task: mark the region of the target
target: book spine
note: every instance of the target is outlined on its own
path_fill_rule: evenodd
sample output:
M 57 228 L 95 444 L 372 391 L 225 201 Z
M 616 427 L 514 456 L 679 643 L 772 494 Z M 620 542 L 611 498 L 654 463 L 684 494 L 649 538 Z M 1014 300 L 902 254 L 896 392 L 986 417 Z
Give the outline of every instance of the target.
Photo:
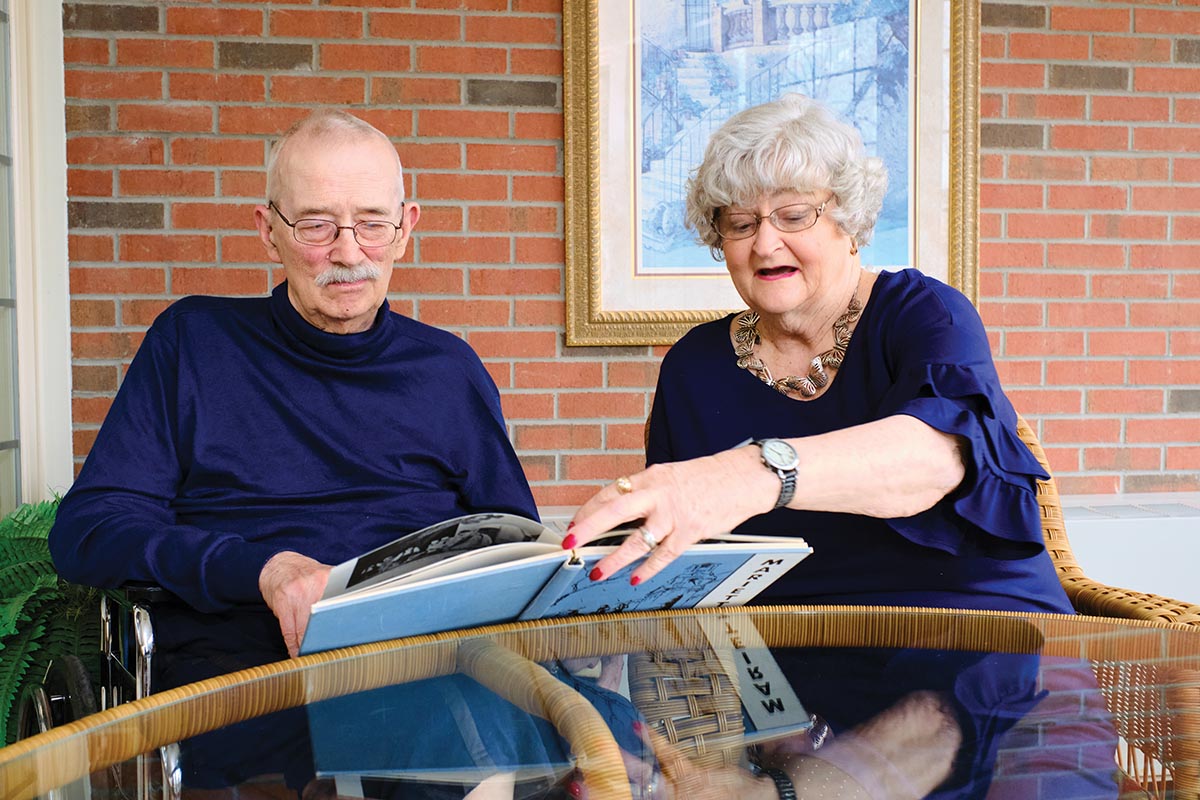
M 553 574 L 538 593 L 534 596 L 520 614 L 517 620 L 529 620 L 541 618 L 569 587 L 573 585 L 583 567 L 585 562 L 573 554 Z
M 699 602 L 695 607 L 735 606 L 745 604 L 798 563 L 808 554 L 808 550 L 796 553 L 786 552 L 779 553 L 759 554 L 752 556 L 741 566 L 720 583 Z

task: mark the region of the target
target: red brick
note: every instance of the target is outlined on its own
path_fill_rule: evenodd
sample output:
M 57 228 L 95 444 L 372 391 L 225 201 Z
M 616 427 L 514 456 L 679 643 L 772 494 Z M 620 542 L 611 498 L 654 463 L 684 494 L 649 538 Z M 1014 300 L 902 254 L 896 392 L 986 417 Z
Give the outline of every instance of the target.
M 461 140 L 468 137 L 507 138 L 509 130 L 509 113 L 499 111 L 478 111 L 422 109 L 418 112 L 417 127 L 419 136 L 450 137 Z
M 104 262 L 113 260 L 113 237 L 109 235 L 93 235 L 71 234 L 68 238 L 68 250 L 69 258 L 72 263 L 83 262 Z
M 263 11 L 249 9 L 168 7 L 166 11 L 166 33 L 177 35 L 218 36 L 222 37 L 262 35 L 264 32 Z
M 1040 330 L 1028 332 L 1008 331 L 1004 337 L 1004 353 L 1005 357 L 1022 356 L 1082 356 L 1084 352 L 1084 336 L 1081 332 Z
M 123 266 L 116 268 L 82 268 L 70 267 L 70 290 L 72 297 L 80 295 L 144 294 L 161 293 L 165 291 L 165 272 L 160 268 L 131 268 Z
M 419 224 L 420 233 L 433 232 L 461 232 L 465 231 L 464 219 L 465 215 L 462 208 L 454 206 L 434 206 L 423 204 L 421 208 L 421 214 Z
M 1178 152 L 1192 154 L 1200 147 L 1200 134 L 1197 130 L 1177 127 L 1169 128 L 1153 128 L 1143 127 L 1136 130 L 1134 134 L 1134 145 L 1138 150 Z
M 117 165 L 140 164 L 162 164 L 164 160 L 164 145 L 162 140 L 154 137 L 126 137 L 109 136 L 105 137 L 76 137 L 68 139 L 66 149 L 68 163 L 73 165 L 90 164 L 108 164 Z
M 362 77 L 340 77 L 298 76 L 276 75 L 271 80 L 271 100 L 278 102 L 340 104 L 349 105 L 361 103 L 366 99 L 366 80 Z
M 1120 475 L 1089 475 L 1087 476 L 1056 476 L 1056 481 L 1061 494 L 1113 494 L 1121 491 Z
M 1157 470 L 1162 468 L 1162 452 L 1160 448 L 1108 447 L 1089 447 L 1084 449 L 1084 467 L 1088 470 L 1117 470 L 1121 471 L 1140 470 Z
M 1196 86 L 1200 81 L 1200 68 L 1164 67 L 1134 67 L 1134 92 L 1160 92 L 1177 93 L 1186 95 L 1194 91 Z
M 1050 418 L 1043 421 L 1042 444 L 1059 444 L 1074 443 L 1085 444 L 1097 442 L 1116 442 L 1121 436 L 1121 420 L 1117 418 L 1092 418 L 1079 419 L 1060 419 Z
M 512 196 L 513 201 L 528 202 L 562 202 L 564 198 L 564 183 L 562 178 L 557 176 L 518 175 L 513 177 Z
M 1177 97 L 1175 100 L 1175 110 L 1174 121 L 1178 123 L 1185 123 L 1194 124 L 1200 121 L 1200 100 L 1186 99 Z
M 168 79 L 169 97 L 179 100 L 204 100 L 222 102 L 263 102 L 266 97 L 266 87 L 265 78 L 261 75 L 245 75 L 225 73 L 171 73 Z
M 561 141 L 563 136 L 563 119 L 561 114 L 555 113 L 526 113 L 518 112 L 515 117 L 515 134 L 518 139 L 554 140 Z
M 417 69 L 421 74 L 440 73 L 449 73 L 457 75 L 484 74 L 500 74 L 505 72 L 507 67 L 507 54 L 505 48 L 469 47 L 447 45 L 425 46 L 416 48 L 416 61 Z
M 601 455 L 566 455 L 563 460 L 563 478 L 567 480 L 611 480 L 620 475 L 638 472 L 645 467 L 645 458 L 642 453 L 622 454 L 609 453 Z
M 465 18 L 465 41 L 472 42 L 531 43 L 553 44 L 558 42 L 558 21 L 550 18 L 542 18 L 505 15 L 503 16 L 474 16 Z
M 651 361 L 612 361 L 608 363 L 608 374 L 607 385 L 611 387 L 651 388 L 656 385 L 659 368 L 659 360 Z
M 645 427 L 644 423 L 633 423 L 631 424 L 605 424 L 605 434 L 607 447 L 611 449 L 622 449 L 644 451 L 645 441 L 644 435 Z
M 1167 121 L 1170 117 L 1170 99 L 1165 97 L 1133 97 L 1125 96 L 1096 96 L 1091 99 L 1091 119 L 1102 121 Z M 1139 138 L 1144 131 L 1138 129 L 1135 133 L 1135 148 L 1140 149 L 1162 149 L 1160 148 L 1143 148 L 1139 146 Z
M 990 210 L 1004 208 L 1027 209 L 1040 209 L 1044 207 L 1044 200 L 1045 188 L 1039 185 L 1021 184 L 984 184 L 980 186 L 979 197 L 980 205 Z
M 555 395 L 551 394 L 533 394 L 505 392 L 501 394 L 501 405 L 504 418 L 509 421 L 529 419 L 536 420 L 548 420 L 554 418 Z
M 459 104 L 462 100 L 462 84 L 459 78 L 422 78 L 407 76 L 403 77 L 377 77 L 373 80 L 370 99 L 372 103 L 381 104 L 433 105 Z
M 993 88 L 1033 88 L 1040 89 L 1045 88 L 1047 68 L 1042 64 L 997 63 L 985 62 L 980 65 L 980 85 L 982 89 Z
M 606 483 L 594 484 L 562 484 L 545 486 L 539 485 L 531 486 L 535 502 L 541 508 L 557 506 L 577 507 L 582 505 L 599 491 Z
M 73 357 L 81 359 L 117 359 L 132 358 L 144 334 L 124 331 L 110 331 L 108 332 L 73 332 L 71 337 Z M 77 416 L 74 421 L 102 421 L 99 419 L 81 418 Z
M 1093 301 L 1084 303 L 1078 302 L 1052 303 L 1048 305 L 1048 326 L 1058 328 L 1071 328 L 1088 327 L 1095 328 L 1124 326 L 1127 321 L 1127 311 L 1125 303 L 1105 303 Z
M 433 299 L 421 299 L 418 306 L 421 321 L 437 326 L 491 326 L 495 327 L 508 325 L 511 317 L 511 301 L 504 300 L 454 299 L 441 300 Z
M 1004 275 L 991 270 L 984 270 L 979 273 L 977 287 L 981 297 L 990 298 L 997 298 L 1004 295 Z
M 118 386 L 118 375 L 116 367 L 105 365 L 77 365 L 72 369 L 72 385 L 75 392 L 97 392 L 114 393 Z
M 1084 237 L 1084 216 L 1075 214 L 1056 214 L 1048 213 L 1026 214 L 1010 213 L 1008 217 L 1007 227 L 1009 236 L 1019 238 L 1052 239 L 1078 239 Z
M 1002 385 L 1006 387 L 1029 386 L 1040 386 L 1043 382 L 1043 363 L 1039 361 L 1016 361 L 1004 359 L 999 359 L 995 364 Z
M 207 164 L 244 166 L 261 165 L 265 163 L 265 144 L 262 140 L 226 138 L 216 139 L 175 139 L 171 145 L 172 160 L 177 164 Z
M 1059 474 L 1079 470 L 1081 452 L 1079 448 L 1050 447 L 1048 446 L 1043 448 L 1052 474 Z
M 488 372 L 493 381 L 500 390 L 511 388 L 511 362 L 503 361 L 501 362 L 484 362 L 484 367 Z
M 469 226 L 472 231 L 493 232 L 510 232 L 516 234 L 527 232 L 555 232 L 558 228 L 558 212 L 556 208 L 525 205 L 515 206 L 478 206 L 470 209 Z
M 1138 186 L 1133 188 L 1132 203 L 1133 208 L 1141 210 L 1151 210 L 1169 212 L 1177 212 L 1182 209 L 1200 209 L 1200 187 L 1192 187 L 1165 185 L 1163 186 Z
M 171 304 L 173 300 L 165 298 L 152 300 L 134 299 L 122 299 L 120 303 L 122 320 L 125 325 L 147 327 Z
M 1166 386 L 1195 385 L 1200 384 L 1200 360 L 1187 360 L 1179 358 L 1161 360 L 1134 360 L 1129 362 L 1129 372 L 1130 382 L 1134 385 L 1162 385 Z
M 1165 409 L 1164 392 L 1160 389 L 1125 388 L 1115 389 L 1104 389 L 1090 388 L 1087 392 L 1087 413 L 1123 414 L 1140 414 L 1163 413 Z
M 1195 442 L 1200 421 L 1193 417 L 1162 417 L 1153 419 L 1145 418 L 1131 418 L 1126 421 L 1125 441 L 1131 443 L 1180 442 Z
M 244 203 L 222 203 L 200 202 L 194 203 L 176 202 L 172 204 L 171 215 L 172 227 L 177 230 L 195 229 L 210 230 L 248 230 L 254 227 L 254 204 Z
M 1170 62 L 1172 57 L 1171 40 L 1163 38 L 1106 36 L 1098 35 L 1092 37 L 1092 53 L 1094 58 L 1100 61 L 1112 62 L 1116 64 L 1126 64 L 1134 62 Z
M 648 411 L 647 394 L 642 392 L 587 391 L 589 392 L 563 392 L 559 396 L 558 418 L 565 419 L 596 418 L 608 420 L 617 418 L 644 419 Z
M 1027 415 L 1078 413 L 1082 412 L 1082 391 L 1077 390 L 1057 389 L 1026 388 L 1024 389 L 1011 389 L 1006 392 L 1010 400 L 1019 413 Z
M 1200 326 L 1200 304 L 1178 301 L 1170 302 L 1133 302 L 1130 307 L 1130 324 L 1135 327 L 1192 328 Z
M 1109 245 L 1065 244 L 1051 243 L 1047 248 L 1046 266 L 1059 267 L 1103 269 L 1119 269 L 1126 267 L 1126 253 L 1123 245 Z
M 1054 30 L 1071 30 L 1091 33 L 1102 32 L 1130 32 L 1132 24 L 1132 19 L 1129 9 L 1100 9 L 1092 7 L 1050 6 L 1050 27 Z
M 122 196 L 162 196 L 169 197 L 192 196 L 211 196 L 215 188 L 215 174 L 210 170 L 172 170 L 168 169 L 154 170 L 121 169 L 118 176 L 119 190 Z
M 563 264 L 565 256 L 563 240 L 559 238 L 521 237 L 516 240 L 516 264 Z
M 72 420 L 76 423 L 90 423 L 97 424 L 102 423 L 113 401 L 112 397 L 93 397 L 89 398 L 72 398 L 71 403 Z
M 292 124 L 308 114 L 310 109 L 304 108 L 273 106 L 241 106 L 222 106 L 218 113 L 218 130 L 224 134 L 259 134 L 276 135 L 288 129 Z M 282 78 L 276 77 L 274 86 Z
M 1091 296 L 1099 298 L 1167 298 L 1168 276 L 1164 275 L 1096 275 L 1091 278 Z
M 1200 470 L 1200 447 L 1167 447 L 1166 470 Z
M 1010 242 L 985 242 L 980 244 L 980 264 L 989 267 L 1042 267 L 1045 263 L 1045 245 L 1040 243 Z
M 73 99 L 158 99 L 163 97 L 161 72 L 104 71 L 66 70 L 64 81 L 66 96 Z
M 479 11 L 508 11 L 508 0 L 415 0 L 415 7 L 421 9 L 461 9 Z
M 470 331 L 467 335 L 467 341 L 482 358 L 510 357 L 515 358 L 550 358 L 555 356 L 558 336 L 556 332 L 528 331 Z
M 1000 33 L 992 33 L 984 31 L 980 33 L 979 42 L 979 53 L 982 58 L 986 60 L 994 60 L 1001 59 L 1007 54 L 1007 36 Z
M 268 20 L 270 35 L 275 37 L 310 38 L 360 38 L 363 34 L 363 14 L 359 12 L 320 10 L 305 10 L 271 9 Z
M 1003 234 L 1003 215 L 999 213 L 990 213 L 986 211 L 982 211 L 979 215 L 979 220 L 977 234 L 980 239 L 992 239 L 1001 237 Z
M 151 234 L 124 234 L 119 237 L 119 253 L 122 261 L 139 262 L 212 262 L 216 257 L 216 242 L 214 236 L 184 235 L 172 233 L 167 235 Z
M 1169 11 L 1157 9 L 1147 9 L 1143 8 L 1134 10 L 1134 33 L 1158 33 L 1165 34 L 1175 37 L 1186 35 L 1194 36 L 1200 34 L 1200 14 L 1195 11 Z
M 1033 94 L 1012 94 L 1009 99 L 1009 119 L 1062 119 L 1083 120 L 1086 115 L 1086 98 L 1079 95 Z
M 392 72 L 408 72 L 411 68 L 412 49 L 409 45 L 384 44 L 329 43 L 321 43 L 319 51 L 321 69 L 358 72 L 363 70 L 365 65 L 370 65 L 370 72 L 375 75 Z M 417 66 L 421 72 L 429 71 Z
M 1130 249 L 1130 266 L 1136 268 L 1190 270 L 1195 269 L 1200 262 L 1200 245 L 1167 244 L 1151 245 L 1146 244 L 1132 245 Z
M 601 435 L 602 430 L 600 425 L 573 424 L 569 425 L 557 424 L 545 425 L 518 425 L 515 430 L 515 447 L 521 451 L 544 450 L 555 452 L 574 450 L 599 449 L 602 443 Z
M 252 263 L 264 261 L 268 258 L 263 245 L 257 234 L 247 235 L 234 235 L 226 234 L 221 236 L 220 249 L 222 263 Z
M 1176 274 L 1174 278 L 1174 284 L 1172 292 L 1172 297 L 1184 299 L 1195 299 L 1200 298 L 1200 273 L 1195 273 L 1186 275 L 1182 274 Z
M 1126 370 L 1126 361 L 1100 361 L 1089 359 L 1084 361 L 1051 361 L 1046 364 L 1046 385 L 1053 386 L 1119 386 L 1124 383 Z
M 562 9 L 562 0 L 512 0 L 513 11 L 532 13 L 561 13 Z
M 212 42 L 156 39 L 126 39 L 116 41 L 117 65 L 125 66 L 174 67 L 212 69 L 215 65 L 215 49 Z
M 603 384 L 603 364 L 598 361 L 589 361 L 573 362 L 559 360 L 551 362 L 537 362 L 515 363 L 515 388 L 589 388 L 598 387 Z
M 414 115 L 412 111 L 401 109 L 354 109 L 354 114 L 392 137 L 412 135 L 413 123 Z M 411 143 L 404 143 L 402 156 L 408 153 Z M 405 167 L 409 163 L 404 160 Z
M 467 169 L 503 169 L 518 173 L 552 173 L 558 171 L 558 147 L 526 144 L 467 144 Z
M 422 173 L 415 177 L 416 194 L 421 198 L 468 201 L 475 200 L 506 200 L 508 193 L 508 179 L 502 175 L 469 175 Z
M 117 106 L 117 125 L 122 131 L 204 132 L 213 130 L 213 116 L 212 109 L 206 106 L 197 106 L 158 103 L 151 105 L 140 105 L 124 104 Z
M 518 326 L 553 326 L 561 328 L 565 325 L 565 309 L 562 300 L 527 300 L 517 299 L 515 303 L 515 310 L 514 323 Z
M 1091 356 L 1166 356 L 1166 333 L 1159 331 L 1118 331 L 1111 332 L 1093 331 L 1088 333 L 1087 353 Z
M 1071 274 L 1039 272 L 1037 273 L 1012 273 L 1008 279 L 1008 295 L 1014 298 L 1051 298 L 1058 299 L 1071 298 L 1082 299 L 1087 297 L 1087 276 L 1080 274 Z
M 114 327 L 116 320 L 116 303 L 112 300 L 70 300 L 70 321 L 72 328 L 103 327 Z
M 1076 156 L 1037 155 L 1029 154 L 1011 154 L 1007 156 L 1008 167 L 1007 177 L 1017 180 L 1041 180 L 1060 181 L 1083 180 L 1087 178 L 1087 163 L 1084 158 Z
M 1002 119 L 1004 115 L 1004 96 L 999 94 L 986 93 L 981 96 L 979 106 L 979 114 L 982 119 Z M 995 177 L 995 164 L 981 159 L 981 177 Z
M 1050 149 L 1077 150 L 1094 150 L 1121 151 L 1130 149 L 1129 128 L 1121 126 L 1080 125 L 1056 124 L 1051 126 L 1050 137 Z
M 510 263 L 510 247 L 508 238 L 473 236 L 466 237 L 456 236 L 427 235 L 419 238 L 418 244 L 422 263 Z
M 1147 216 L 1127 214 L 1105 215 L 1099 214 L 1092 215 L 1089 221 L 1089 238 L 1124 239 L 1166 239 L 1168 218 L 1164 216 Z
M 1004 301 L 1000 302 L 984 302 L 980 304 L 980 312 L 986 326 L 1015 327 L 1030 327 L 1043 324 L 1044 313 L 1042 304 L 1034 302 L 1019 302 Z
M 265 189 L 266 179 L 265 170 L 253 171 L 241 171 L 225 169 L 221 171 L 220 194 L 224 197 L 248 197 L 260 199 L 265 197 Z
M 1091 161 L 1092 179 L 1098 181 L 1165 181 L 1169 174 L 1169 161 L 1162 157 L 1114 157 L 1096 154 Z
M 527 49 L 513 48 L 511 52 L 511 65 L 510 72 L 514 75 L 545 75 L 555 77 L 561 75 L 563 58 L 561 49 Z
M 459 144 L 443 143 L 428 144 L 407 142 L 401 148 L 401 159 L 406 170 L 434 169 L 438 170 L 455 169 L 462 166 L 462 148 Z M 480 178 L 486 178 L 501 185 L 500 198 L 506 197 L 506 182 L 503 176 L 472 176 Z M 465 176 L 455 176 L 460 178 Z
M 460 42 L 462 33 L 461 16 L 452 14 L 433 14 L 390 12 L 377 12 L 369 15 L 369 36 L 374 39 L 411 39 L 416 38 L 422 41 L 443 41 Z
M 70 197 L 102 197 L 113 196 L 113 171 L 109 169 L 68 169 L 67 174 L 67 190 Z
M 558 294 L 562 291 L 561 272 L 556 269 L 536 269 L 505 268 L 501 269 L 474 269 L 470 271 L 471 295 L 499 295 L 503 296 L 518 295 Z
M 64 59 L 64 64 L 70 65 L 79 64 L 106 65 L 110 63 L 110 40 L 99 38 L 84 38 L 68 36 L 63 39 Z
M 172 291 L 179 294 L 210 294 L 234 296 L 239 295 L 262 295 L 270 290 L 266 271 L 262 269 L 249 269 L 221 267 L 193 268 L 177 268 L 172 268 Z
M 457 267 L 447 268 L 404 266 L 393 271 L 392 284 L 401 287 L 402 291 L 420 295 L 448 294 L 463 295 L 465 286 L 464 269 Z
M 1053 61 L 1066 60 L 1086 60 L 1089 56 L 1089 36 L 1039 33 L 1021 33 L 1015 31 L 1008 36 L 1009 58 L 1016 59 Z

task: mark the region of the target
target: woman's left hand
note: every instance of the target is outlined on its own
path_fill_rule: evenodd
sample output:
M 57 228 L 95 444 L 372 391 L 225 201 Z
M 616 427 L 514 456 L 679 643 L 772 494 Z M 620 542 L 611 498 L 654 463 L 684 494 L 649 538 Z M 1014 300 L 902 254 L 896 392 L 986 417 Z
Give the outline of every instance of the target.
M 591 576 L 598 581 L 611 575 L 645 556 L 645 560 L 634 572 L 631 580 L 635 585 L 650 578 L 695 543 L 714 534 L 727 532 L 748 518 L 770 510 L 779 492 L 779 479 L 761 463 L 757 447 L 747 446 L 692 460 L 656 465 L 604 487 L 578 510 L 563 546 L 568 549 L 587 543 L 622 524 L 639 519 L 643 535 L 630 535 L 614 552 L 600 561 Z

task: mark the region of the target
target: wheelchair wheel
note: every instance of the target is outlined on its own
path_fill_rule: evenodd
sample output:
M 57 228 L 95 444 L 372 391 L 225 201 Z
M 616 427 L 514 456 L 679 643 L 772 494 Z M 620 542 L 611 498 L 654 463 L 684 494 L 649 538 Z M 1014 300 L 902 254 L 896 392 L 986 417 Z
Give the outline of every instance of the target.
M 79 658 L 73 655 L 67 655 L 52 661 L 42 684 L 27 686 L 22 695 L 18 713 L 18 738 L 22 739 L 71 722 L 98 711 L 91 679 L 87 669 Z

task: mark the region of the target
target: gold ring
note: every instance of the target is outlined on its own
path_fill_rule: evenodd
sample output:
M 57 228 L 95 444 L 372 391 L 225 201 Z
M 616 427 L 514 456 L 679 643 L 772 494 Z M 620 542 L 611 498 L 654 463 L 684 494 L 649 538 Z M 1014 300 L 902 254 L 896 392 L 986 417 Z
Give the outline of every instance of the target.
M 633 486 L 629 477 L 625 476 L 622 476 L 615 480 L 615 486 L 618 494 L 625 495 L 633 492 Z
M 644 527 L 639 527 L 637 531 L 643 541 L 647 546 L 649 551 L 653 551 L 658 546 L 659 542 L 657 538 L 649 531 Z

